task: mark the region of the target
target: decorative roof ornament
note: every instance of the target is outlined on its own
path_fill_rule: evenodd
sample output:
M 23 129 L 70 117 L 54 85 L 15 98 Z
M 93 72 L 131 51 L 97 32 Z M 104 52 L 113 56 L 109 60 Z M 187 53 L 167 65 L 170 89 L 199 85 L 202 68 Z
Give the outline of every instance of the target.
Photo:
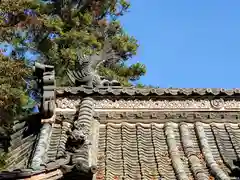
M 116 59 L 119 59 L 120 57 L 116 55 L 116 53 L 111 47 L 110 43 L 107 41 L 105 41 L 103 49 L 101 50 L 99 54 L 96 54 L 88 56 L 85 55 L 80 52 L 78 52 L 78 60 L 77 69 L 73 70 L 67 70 L 67 74 L 69 78 L 72 85 L 76 86 L 80 86 L 85 85 L 91 87 L 114 86 L 120 86 L 120 83 L 116 80 L 108 80 L 107 78 L 103 77 L 98 74 L 98 70 L 100 65 L 106 62 L 116 62 Z
M 55 107 L 55 103 L 56 99 L 55 94 L 56 85 L 55 78 L 54 66 L 47 65 L 39 63 L 36 62 L 34 66 L 33 67 L 33 75 L 37 77 L 37 82 L 40 93 L 42 96 L 42 100 L 40 109 L 40 113 L 41 113 L 43 117 L 41 118 L 45 119 L 50 118 L 54 115 Z
M 224 103 L 225 103 L 223 99 L 221 98 L 219 99 L 214 99 L 209 102 L 211 102 L 211 106 L 215 109 L 219 109 L 224 108 Z

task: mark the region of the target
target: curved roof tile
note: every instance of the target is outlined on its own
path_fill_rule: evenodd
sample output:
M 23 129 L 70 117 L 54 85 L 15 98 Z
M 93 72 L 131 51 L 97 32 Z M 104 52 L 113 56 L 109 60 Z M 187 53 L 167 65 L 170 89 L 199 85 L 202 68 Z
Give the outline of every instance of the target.
M 101 124 L 99 132 L 99 150 L 97 179 L 134 179 L 138 178 L 143 179 L 156 179 L 160 177 L 171 180 L 178 179 L 186 179 L 207 180 L 213 177 L 225 180 L 233 179 L 228 174 L 234 166 L 228 166 L 232 161 L 237 159 L 240 155 L 238 137 L 240 137 L 240 129 L 238 124 L 220 123 L 205 124 L 200 122 L 192 123 L 175 123 L 171 122 L 161 123 L 146 123 L 148 124 L 122 122 L 115 124 L 111 123 Z

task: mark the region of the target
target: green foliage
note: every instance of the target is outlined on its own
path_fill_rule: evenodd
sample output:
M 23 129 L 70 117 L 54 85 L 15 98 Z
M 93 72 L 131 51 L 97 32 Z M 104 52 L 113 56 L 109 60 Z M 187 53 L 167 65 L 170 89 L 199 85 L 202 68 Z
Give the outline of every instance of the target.
M 138 88 L 161 88 L 159 86 L 147 85 L 145 85 L 141 83 L 137 83 L 136 86 Z
M 26 105 L 28 101 L 28 97 L 24 89 L 25 87 L 24 78 L 25 78 L 30 75 L 31 71 L 27 68 L 26 67 L 23 61 L 14 60 L 10 58 L 4 56 L 0 54 L 0 115 L 0 124 L 6 123 L 3 121 L 11 119 L 22 112 L 22 106 Z
M 110 68 L 102 66 L 99 70 L 100 71 L 100 75 L 105 76 L 106 76 L 111 79 L 115 79 L 119 81 L 123 86 L 131 86 L 131 84 L 129 80 L 134 81 L 138 80 L 140 77 L 146 73 L 146 69 L 145 66 L 140 63 L 137 63 L 130 66 L 125 65 L 127 64 L 121 63 L 117 63 L 110 67 Z
M 74 8 L 70 0 L 64 6 L 59 2 L 54 4 L 46 3 L 42 3 L 36 0 L 2 0 L 0 3 L 0 12 L 14 12 L 14 17 L 7 24 L 2 17 L 0 27 L 0 40 L 10 42 L 21 48 L 22 45 L 38 52 L 42 55 L 42 60 L 55 66 L 57 79 L 60 85 L 64 85 L 68 84 L 65 72 L 67 68 L 74 68 L 77 60 L 76 52 L 80 50 L 87 54 L 92 54 L 100 51 L 103 45 L 104 39 L 107 37 L 110 41 L 115 51 L 120 55 L 121 59 L 113 64 L 109 64 L 105 63 L 100 69 L 100 74 L 107 76 L 109 78 L 114 78 L 121 81 L 126 86 L 131 85 L 131 81 L 137 80 L 147 72 L 145 66 L 139 63 L 133 65 L 129 67 L 122 64 L 137 53 L 138 44 L 136 39 L 126 33 L 117 18 L 125 14 L 131 5 L 125 0 L 106 0 L 102 1 L 98 0 L 90 0 L 84 4 L 80 4 L 79 8 Z M 25 37 L 18 38 L 15 34 L 16 30 L 25 31 Z M 35 15 L 28 15 L 24 14 L 24 10 L 31 9 L 37 14 Z M 58 35 L 58 37 L 54 39 L 48 39 L 50 33 L 54 33 Z M 34 34 L 31 42 L 25 43 L 23 40 Z

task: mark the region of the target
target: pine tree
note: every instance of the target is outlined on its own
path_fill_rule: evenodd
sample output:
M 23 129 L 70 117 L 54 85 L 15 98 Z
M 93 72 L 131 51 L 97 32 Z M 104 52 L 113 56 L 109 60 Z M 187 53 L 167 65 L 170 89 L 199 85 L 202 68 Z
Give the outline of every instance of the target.
M 56 66 L 55 67 L 58 85 L 68 85 L 68 80 L 66 74 L 67 68 L 74 68 L 77 60 L 77 52 L 81 51 L 85 54 L 91 54 L 99 52 L 103 46 L 104 40 L 107 37 L 115 50 L 120 57 L 112 62 L 104 63 L 99 69 L 99 74 L 110 79 L 115 79 L 125 86 L 130 86 L 132 81 L 136 81 L 147 72 L 144 65 L 140 63 L 133 64 L 130 67 L 126 65 L 126 61 L 134 55 L 135 55 L 138 47 L 137 40 L 125 32 L 118 19 L 128 11 L 130 4 L 125 0 L 56 0 L 48 1 L 26 0 L 0 0 L 0 11 L 2 15 L 0 34 L 0 40 L 14 44 L 17 48 L 15 49 L 16 53 L 25 51 L 26 49 L 30 49 L 35 52 L 40 54 L 40 61 Z
M 54 0 L 50 1 L 28 0 L 0 0 L 0 42 L 4 42 L 10 44 L 14 47 L 10 57 L 5 57 L 0 54 L 0 117 L 0 122 L 5 123 L 2 120 L 10 119 L 24 112 L 23 106 L 27 108 L 32 99 L 27 96 L 25 78 L 31 76 L 30 63 L 24 59 L 24 52 L 30 50 L 41 57 L 37 61 L 55 66 L 57 81 L 57 86 L 65 86 L 69 85 L 69 81 L 66 75 L 66 69 L 76 68 L 77 53 L 80 51 L 87 55 L 98 53 L 103 47 L 105 39 L 108 38 L 114 50 L 120 58 L 109 61 L 101 65 L 99 69 L 99 74 L 109 79 L 113 79 L 117 80 L 124 86 L 131 86 L 133 82 L 137 80 L 146 73 L 146 69 L 143 64 L 137 63 L 130 66 L 126 66 L 126 61 L 136 54 L 138 46 L 136 39 L 125 32 L 118 19 L 128 11 L 130 4 L 124 0 Z

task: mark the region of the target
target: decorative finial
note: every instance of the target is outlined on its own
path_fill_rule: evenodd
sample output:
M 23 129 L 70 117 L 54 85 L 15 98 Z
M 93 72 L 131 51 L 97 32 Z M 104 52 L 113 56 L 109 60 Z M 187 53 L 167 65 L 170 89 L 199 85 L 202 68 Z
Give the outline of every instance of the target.
M 114 59 L 119 58 L 111 47 L 109 42 L 105 40 L 104 46 L 100 53 L 99 54 L 95 54 L 88 56 L 84 55 L 80 52 L 78 52 L 78 66 L 76 70 L 67 70 L 67 74 L 72 85 L 77 86 L 85 85 L 90 87 L 107 86 L 120 86 L 120 84 L 118 81 L 114 80 L 111 81 L 103 77 L 98 74 L 98 70 L 100 65 L 106 62 L 113 63 Z

